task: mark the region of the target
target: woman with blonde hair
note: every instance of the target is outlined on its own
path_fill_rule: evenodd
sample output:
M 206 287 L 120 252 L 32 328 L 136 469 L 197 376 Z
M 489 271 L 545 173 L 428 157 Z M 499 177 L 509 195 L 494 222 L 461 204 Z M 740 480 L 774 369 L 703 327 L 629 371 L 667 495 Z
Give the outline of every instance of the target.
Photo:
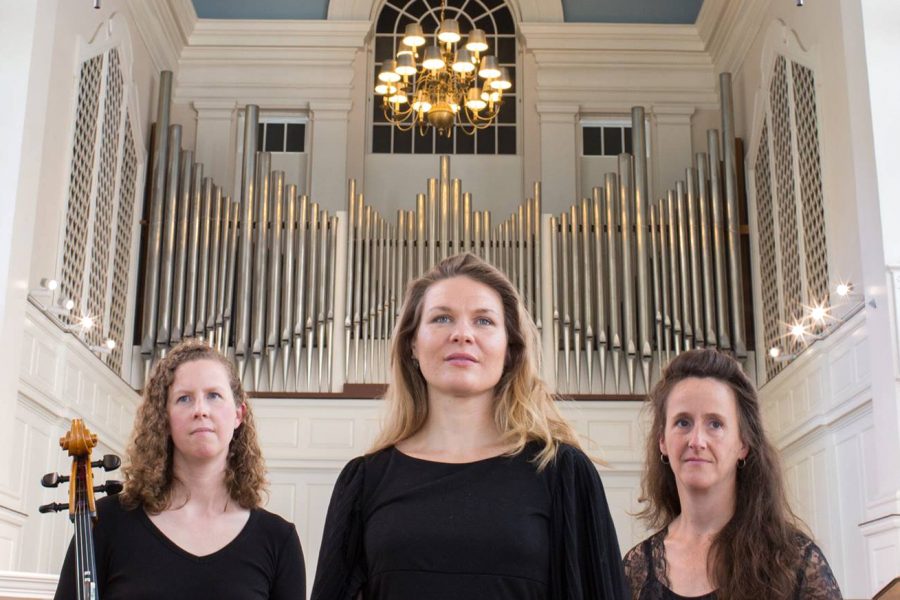
M 651 527 L 660 530 L 626 554 L 625 565 L 634 600 L 716 600 L 840 600 L 840 591 L 821 549 L 800 530 L 799 521 L 788 507 L 777 452 L 766 438 L 755 387 L 735 359 L 713 349 L 698 349 L 680 354 L 667 366 L 649 398 L 653 421 L 647 441 L 643 493 L 647 506 L 640 514 Z
M 387 394 L 388 418 L 370 454 L 350 461 L 338 478 L 327 515 L 312 600 L 420 600 L 489 600 L 600 600 L 625 598 L 627 594 L 615 532 L 597 470 L 580 448 L 575 432 L 560 414 L 551 395 L 538 374 L 537 331 L 513 286 L 503 274 L 472 254 L 450 257 L 409 285 L 391 345 L 391 379 Z
M 144 389 L 143 400 L 137 412 L 125 470 L 124 492 L 97 501 L 98 520 L 94 532 L 99 594 L 104 600 L 156 598 L 183 599 L 284 599 L 305 598 L 305 569 L 296 527 L 261 507 L 265 482 L 265 467 L 258 444 L 253 416 L 244 391 L 231 362 L 203 342 L 189 339 L 176 347 L 157 363 Z M 56 594 L 57 599 L 77 598 L 73 551 L 70 545 Z

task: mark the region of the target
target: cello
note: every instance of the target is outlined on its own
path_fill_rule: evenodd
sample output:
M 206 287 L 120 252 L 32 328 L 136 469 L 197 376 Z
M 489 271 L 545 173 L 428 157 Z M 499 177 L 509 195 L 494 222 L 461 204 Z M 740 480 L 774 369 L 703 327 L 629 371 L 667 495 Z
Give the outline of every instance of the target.
M 91 451 L 97 444 L 97 435 L 90 432 L 81 419 L 74 419 L 68 432 L 60 440 L 60 445 L 72 458 L 71 472 L 69 476 L 52 473 L 45 474 L 41 479 L 43 487 L 56 488 L 62 483 L 70 482 L 68 503 L 50 503 L 39 507 L 40 513 L 57 512 L 66 510 L 75 526 L 74 536 L 77 591 L 77 600 L 99 600 L 96 561 L 93 537 L 93 525 L 97 518 L 94 492 L 102 492 L 108 495 L 116 494 L 122 490 L 122 483 L 113 479 L 95 487 L 92 468 L 101 468 L 108 472 L 117 469 L 122 462 L 117 455 L 105 454 L 101 460 L 91 462 Z

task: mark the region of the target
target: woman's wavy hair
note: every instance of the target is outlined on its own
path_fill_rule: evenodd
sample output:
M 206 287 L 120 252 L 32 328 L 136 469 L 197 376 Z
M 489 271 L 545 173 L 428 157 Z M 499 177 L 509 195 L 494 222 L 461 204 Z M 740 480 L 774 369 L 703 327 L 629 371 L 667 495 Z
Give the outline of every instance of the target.
M 244 508 L 255 508 L 260 506 L 266 486 L 265 467 L 258 442 L 253 414 L 237 373 L 229 360 L 201 340 L 186 340 L 178 345 L 156 364 L 143 391 L 143 400 L 137 411 L 131 440 L 127 451 L 128 463 L 124 469 L 125 483 L 121 498 L 123 505 L 131 509 L 141 506 L 152 515 L 171 507 L 173 491 L 177 479 L 173 471 L 173 441 L 171 437 L 167 409 L 168 392 L 178 368 L 185 363 L 200 360 L 211 360 L 223 365 L 228 375 L 230 388 L 237 406 L 244 405 L 244 414 L 241 425 L 236 429 L 228 451 L 225 475 L 225 484 L 231 499 Z
M 741 438 L 748 448 L 745 465 L 737 470 L 734 515 L 714 538 L 708 557 L 707 571 L 718 597 L 739 600 L 792 598 L 801 549 L 797 537 L 803 525 L 789 507 L 784 487 L 778 452 L 766 438 L 756 388 L 734 358 L 713 349 L 695 349 L 681 354 L 669 363 L 650 395 L 648 407 L 652 414 L 652 423 L 646 444 L 645 468 L 642 480 L 642 500 L 648 504 L 638 515 L 654 529 L 668 526 L 682 511 L 673 470 L 661 460 L 659 444 L 665 433 L 668 396 L 677 384 L 688 378 L 712 378 L 728 386 L 733 393 L 737 408 Z
M 529 441 L 538 441 L 544 446 L 534 460 L 540 470 L 544 468 L 554 459 L 560 442 L 581 448 L 576 432 L 560 413 L 549 390 L 539 375 L 538 332 L 516 289 L 504 274 L 473 254 L 465 253 L 445 259 L 423 276 L 410 282 L 407 287 L 399 319 L 393 331 L 390 354 L 391 360 L 391 381 L 385 396 L 388 403 L 388 416 L 371 452 L 391 446 L 413 435 L 423 427 L 428 414 L 427 384 L 412 358 L 412 344 L 421 321 L 424 297 L 428 289 L 437 282 L 458 277 L 465 277 L 487 286 L 500 295 L 507 337 L 507 356 L 501 377 L 495 388 L 494 420 L 505 441 L 511 444 L 510 456 L 521 452 Z

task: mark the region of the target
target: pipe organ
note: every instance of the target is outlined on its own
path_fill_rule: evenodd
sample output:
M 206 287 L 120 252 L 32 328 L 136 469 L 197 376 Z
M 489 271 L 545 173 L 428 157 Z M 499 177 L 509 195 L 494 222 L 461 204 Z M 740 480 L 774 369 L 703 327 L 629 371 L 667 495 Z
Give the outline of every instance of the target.
M 471 251 L 507 274 L 518 290 L 553 356 L 544 356 L 544 376 L 563 394 L 633 394 L 648 390 L 667 361 L 685 349 L 712 345 L 746 358 L 738 214 L 738 188 L 730 75 L 720 76 L 723 131 L 709 130 L 707 151 L 694 154 L 682 180 L 650 198 L 644 108 L 632 109 L 632 154 L 620 154 L 615 172 L 606 173 L 591 193 L 559 214 L 543 215 L 540 183 L 535 183 L 532 196 L 503 216 L 479 210 L 459 179 L 451 178 L 449 156 L 440 157 L 438 177 L 429 179 L 413 203 L 389 215 L 372 208 L 352 179 L 347 186 L 346 211 L 330 212 L 285 181 L 283 172 L 271 170 L 271 154 L 257 150 L 258 106 L 245 107 L 240 197 L 233 202 L 181 146 L 181 126 L 168 124 L 172 74 L 163 73 L 149 185 L 150 214 L 141 307 L 140 348 L 145 369 L 183 338 L 200 337 L 232 357 L 248 390 L 277 392 L 339 392 L 344 383 L 386 383 L 389 371 L 389 345 L 407 284 L 447 256 Z

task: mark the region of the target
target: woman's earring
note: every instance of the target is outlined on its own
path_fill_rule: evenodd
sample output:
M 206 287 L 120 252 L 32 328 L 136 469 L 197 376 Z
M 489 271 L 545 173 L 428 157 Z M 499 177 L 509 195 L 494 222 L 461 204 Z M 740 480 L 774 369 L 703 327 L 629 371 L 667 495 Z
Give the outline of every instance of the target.
M 669 465 L 670 461 L 668 456 L 662 453 L 660 453 L 660 462 L 665 465 Z
M 743 469 L 746 465 L 746 459 L 742 458 L 739 458 L 737 462 L 737 468 L 739 469 Z

